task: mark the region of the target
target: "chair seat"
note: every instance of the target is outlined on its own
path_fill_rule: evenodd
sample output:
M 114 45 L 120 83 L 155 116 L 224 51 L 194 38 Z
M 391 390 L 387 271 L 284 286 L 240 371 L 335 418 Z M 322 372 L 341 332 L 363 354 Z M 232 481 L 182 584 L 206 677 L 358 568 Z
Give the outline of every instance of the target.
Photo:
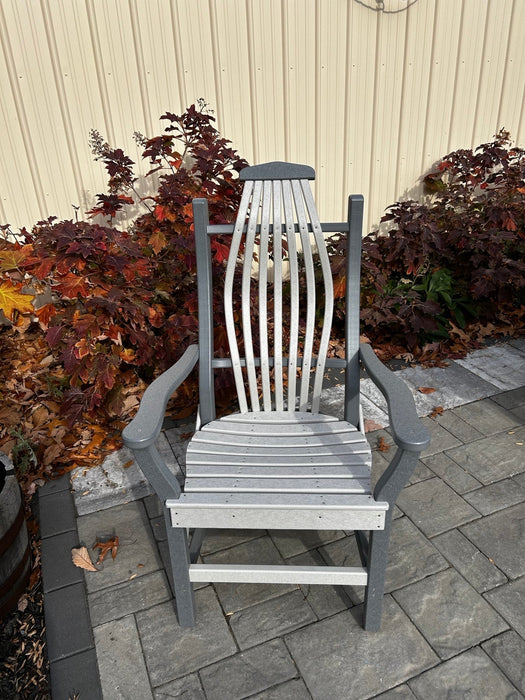
M 186 478 L 184 490 L 179 499 L 168 500 L 174 527 L 229 527 L 266 528 L 270 526 L 294 529 L 382 529 L 388 504 L 374 501 L 371 489 L 371 449 L 364 435 L 349 423 L 331 416 L 302 412 L 251 412 L 231 415 L 211 422 L 195 434 L 189 445 L 186 458 Z

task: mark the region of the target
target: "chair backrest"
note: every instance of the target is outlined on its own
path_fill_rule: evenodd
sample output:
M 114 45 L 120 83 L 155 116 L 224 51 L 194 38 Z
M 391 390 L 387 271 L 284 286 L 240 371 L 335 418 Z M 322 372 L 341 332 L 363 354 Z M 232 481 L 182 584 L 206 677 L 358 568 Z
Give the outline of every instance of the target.
M 241 411 L 318 411 L 331 331 L 334 301 L 331 267 L 325 243 L 325 231 L 351 231 L 350 222 L 328 225 L 320 223 L 309 182 L 316 177 L 314 170 L 308 166 L 276 162 L 245 168 L 239 176 L 245 183 L 236 222 L 233 227 L 208 226 L 205 200 L 194 200 L 194 207 L 199 289 L 201 421 L 205 423 L 214 418 L 213 373 L 215 367 L 232 366 Z M 346 360 L 339 363 L 346 368 L 347 407 L 344 412 L 357 423 L 358 409 L 351 396 L 358 396 L 359 287 L 362 198 L 358 198 L 361 210 L 350 212 L 349 219 L 355 218 L 354 252 L 350 250 L 354 270 L 347 268 L 347 290 L 358 296 L 346 329 Z M 226 362 L 213 358 L 213 321 L 211 317 L 211 272 L 209 234 L 232 232 L 232 237 L 225 277 L 224 296 L 226 327 L 232 360 Z M 348 359 L 354 370 L 348 371 Z M 239 296 L 241 311 L 238 319 Z

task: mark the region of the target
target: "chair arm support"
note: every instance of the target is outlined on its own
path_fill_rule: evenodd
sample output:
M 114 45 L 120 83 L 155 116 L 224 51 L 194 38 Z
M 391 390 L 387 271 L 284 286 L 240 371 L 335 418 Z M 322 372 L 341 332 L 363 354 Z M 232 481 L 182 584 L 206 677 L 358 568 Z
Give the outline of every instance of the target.
M 419 453 L 430 444 L 430 433 L 424 426 L 417 415 L 413 396 L 404 381 L 391 371 L 378 359 L 370 345 L 360 344 L 360 358 L 368 374 L 384 396 L 387 402 L 390 424 L 394 441 L 401 448 L 409 452 Z
M 143 396 L 137 413 L 133 420 L 125 427 L 122 433 L 124 444 L 130 449 L 143 449 L 153 444 L 158 437 L 161 431 L 167 404 L 171 396 L 187 377 L 195 366 L 198 360 L 198 345 L 190 345 L 182 356 L 172 367 L 161 374 L 146 390 Z

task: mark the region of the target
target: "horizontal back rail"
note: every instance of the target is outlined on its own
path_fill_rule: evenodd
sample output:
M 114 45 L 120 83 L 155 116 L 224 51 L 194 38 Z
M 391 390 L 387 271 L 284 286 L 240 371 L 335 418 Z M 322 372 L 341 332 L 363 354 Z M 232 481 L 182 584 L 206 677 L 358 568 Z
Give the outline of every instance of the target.
M 320 224 L 321 230 L 325 233 L 349 232 L 349 226 L 348 222 L 326 222 Z M 234 224 L 215 224 L 211 225 L 208 225 L 207 230 L 208 235 L 226 235 L 233 234 L 235 228 Z M 307 223 L 307 229 L 309 233 L 313 233 L 314 231 L 311 223 Z M 298 224 L 294 224 L 294 230 L 296 233 L 300 233 L 300 229 Z M 274 233 L 274 225 L 270 224 L 268 229 L 269 233 Z M 255 229 L 257 233 L 261 233 L 261 226 L 259 223 Z M 286 231 L 285 224 L 281 224 L 282 233 Z M 241 232 L 246 233 L 247 229 L 247 225 L 245 225 Z
M 232 360 L 229 358 L 213 358 L 212 363 L 212 368 L 217 369 L 232 368 Z M 342 369 L 346 368 L 347 364 L 346 360 L 339 358 L 327 358 L 325 364 L 327 368 L 338 368 Z M 268 360 L 270 368 L 275 365 L 276 359 L 270 356 Z M 261 362 L 259 357 L 254 357 L 255 367 L 260 367 Z M 284 357 L 280 360 L 283 366 L 288 366 L 288 357 Z M 303 362 L 301 357 L 298 357 L 296 361 L 298 366 L 302 367 Z M 245 366 L 246 362 L 245 358 L 241 357 L 239 361 L 240 361 L 241 366 Z M 317 365 L 317 357 L 313 357 L 310 364 Z

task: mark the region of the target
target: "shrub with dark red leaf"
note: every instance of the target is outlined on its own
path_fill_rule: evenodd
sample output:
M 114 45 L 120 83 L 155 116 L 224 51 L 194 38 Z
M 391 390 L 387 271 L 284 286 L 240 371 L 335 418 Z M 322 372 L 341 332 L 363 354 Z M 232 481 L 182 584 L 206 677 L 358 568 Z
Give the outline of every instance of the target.
M 404 201 L 393 204 L 382 219 L 389 229 L 386 234 L 373 233 L 363 239 L 363 290 L 362 319 L 363 331 L 379 342 L 395 342 L 419 352 L 426 343 L 438 340 L 451 343 L 451 330 L 465 328 L 468 322 L 477 319 L 482 323 L 493 322 L 512 331 L 525 302 L 525 150 L 510 146 L 509 134 L 502 129 L 491 143 L 484 144 L 473 150 L 459 150 L 449 154 L 424 179 L 427 195 L 423 201 Z

